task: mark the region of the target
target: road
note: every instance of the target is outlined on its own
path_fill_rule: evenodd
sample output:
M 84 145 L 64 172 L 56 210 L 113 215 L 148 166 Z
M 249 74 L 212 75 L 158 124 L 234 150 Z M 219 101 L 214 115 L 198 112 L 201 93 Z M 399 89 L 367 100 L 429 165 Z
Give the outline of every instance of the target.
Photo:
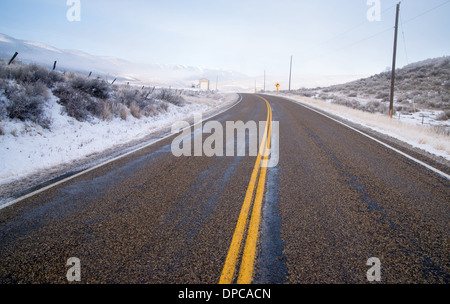
M 65 264 L 70 257 L 79 258 L 81 283 L 237 283 L 242 272 L 248 283 L 368 283 L 369 258 L 377 258 L 380 267 L 376 269 L 381 283 L 448 283 L 450 279 L 449 247 L 449 181 L 443 177 L 343 125 L 302 106 L 278 97 L 242 93 L 242 101 L 234 107 L 212 119 L 226 128 L 226 121 L 268 122 L 260 148 L 278 142 L 278 166 L 261 168 L 258 164 L 268 161 L 263 155 L 225 156 L 174 156 L 171 145 L 178 134 L 76 177 L 0 210 L 0 283 L 68 283 L 66 275 L 72 266 Z M 224 138 L 223 147 L 236 144 Z M 274 126 L 271 122 L 279 122 L 278 131 Z

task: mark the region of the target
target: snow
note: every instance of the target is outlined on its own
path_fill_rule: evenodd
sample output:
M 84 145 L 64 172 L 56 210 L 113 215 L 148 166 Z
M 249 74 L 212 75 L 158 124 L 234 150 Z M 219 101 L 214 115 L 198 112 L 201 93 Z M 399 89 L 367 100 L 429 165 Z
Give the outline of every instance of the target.
M 27 41 L 26 40 L 25 44 L 34 46 L 47 50 L 58 53 L 63 53 L 57 49 L 45 44 L 37 42 Z
M 0 34 L 0 42 L 8 43 L 12 43 L 12 41 L 5 36 L 6 35 Z
M 391 120 L 387 115 L 369 113 L 343 106 L 316 99 L 288 94 L 278 94 L 316 109 L 322 110 L 326 112 L 356 124 L 358 124 L 406 143 L 414 147 L 443 158 L 450 162 L 450 142 L 449 137 L 436 131 L 433 127 L 440 126 L 446 128 L 450 127 L 447 121 L 442 122 L 435 119 L 439 112 L 422 112 L 411 115 L 400 115 Z M 424 123 L 422 126 L 422 116 L 424 116 Z
M 436 119 L 443 111 L 422 110 L 414 113 L 407 113 L 409 114 L 402 113 L 393 117 L 396 119 L 405 122 L 417 125 L 432 126 L 441 126 L 445 128 L 450 128 L 450 125 L 448 121 L 443 121 Z
M 209 97 L 183 97 L 189 102 L 183 107 L 179 107 L 169 104 L 168 111 L 157 116 L 138 119 L 129 114 L 126 121 L 116 118 L 110 121 L 95 120 L 90 122 L 80 122 L 63 113 L 62 106 L 57 103 L 57 99 L 54 95 L 47 103 L 49 116 L 53 120 L 50 130 L 44 129 L 35 124 L 13 120 L 0 121 L 0 126 L 4 134 L 0 136 L 0 186 L 20 180 L 29 175 L 38 173 L 98 153 L 110 148 L 136 140 L 142 139 L 152 133 L 164 130 L 177 121 L 190 119 L 192 114 L 202 112 L 232 104 L 237 98 L 237 94 L 228 94 L 226 95 L 216 95 L 216 98 Z

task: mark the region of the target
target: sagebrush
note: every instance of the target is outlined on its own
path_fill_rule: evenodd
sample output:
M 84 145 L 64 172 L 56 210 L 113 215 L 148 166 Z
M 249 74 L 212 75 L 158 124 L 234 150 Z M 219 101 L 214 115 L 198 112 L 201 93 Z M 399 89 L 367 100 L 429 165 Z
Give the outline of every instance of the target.
M 175 90 L 165 88 L 145 87 L 138 88 L 130 85 L 112 84 L 99 77 L 90 77 L 71 72 L 65 73 L 51 70 L 35 64 L 23 64 L 18 61 L 8 66 L 5 61 L 0 61 L 0 119 L 17 119 L 23 121 L 30 121 L 38 124 L 45 128 L 49 128 L 52 122 L 46 115 L 45 106 L 52 94 L 58 98 L 57 102 L 62 105 L 67 115 L 81 121 L 90 121 L 94 119 L 109 120 L 116 118 L 127 119 L 128 113 L 138 120 L 142 117 L 154 116 L 167 111 L 170 104 L 179 107 L 186 105 L 182 94 L 199 94 L 191 91 Z

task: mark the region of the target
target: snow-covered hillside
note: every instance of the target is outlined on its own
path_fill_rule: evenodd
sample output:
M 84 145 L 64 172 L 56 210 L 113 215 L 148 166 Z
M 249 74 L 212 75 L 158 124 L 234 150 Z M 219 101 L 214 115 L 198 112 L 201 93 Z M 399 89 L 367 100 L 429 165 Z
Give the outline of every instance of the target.
M 430 59 L 408 65 L 402 68 L 396 70 L 395 80 L 394 111 L 402 117 L 406 118 L 414 116 L 418 112 L 422 112 L 420 118 L 424 115 L 426 124 L 432 117 L 431 112 L 441 113 L 441 121 L 446 121 L 450 118 L 447 114 L 450 109 L 450 55 L 438 58 Z M 305 89 L 293 90 L 289 93 L 315 98 L 342 105 L 360 109 L 368 112 L 387 112 L 389 104 L 391 80 L 391 72 L 387 71 L 379 74 L 338 85 Z
M 0 59 L 9 60 L 17 51 L 19 54 L 16 60 L 26 63 L 35 63 L 52 69 L 54 61 L 57 61 L 57 70 L 62 71 L 71 71 L 86 74 L 93 72 L 93 76 L 99 76 L 112 82 L 116 77 L 118 81 L 160 86 L 187 87 L 198 84 L 199 79 L 206 78 L 210 80 L 211 89 L 215 89 L 215 83 L 218 78 L 220 85 L 227 83 L 236 83 L 249 77 L 239 72 L 188 66 L 180 64 L 142 64 L 128 61 L 118 58 L 92 55 L 79 50 L 64 50 L 38 42 L 27 41 L 14 38 L 4 34 L 0 34 Z

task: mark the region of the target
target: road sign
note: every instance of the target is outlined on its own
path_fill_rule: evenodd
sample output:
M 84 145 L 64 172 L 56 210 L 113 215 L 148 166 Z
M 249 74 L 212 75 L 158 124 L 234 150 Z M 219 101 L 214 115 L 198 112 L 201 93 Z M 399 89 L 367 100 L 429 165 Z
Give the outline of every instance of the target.
M 279 90 L 280 84 L 278 83 L 277 82 L 275 86 L 277 87 L 277 93 Z

